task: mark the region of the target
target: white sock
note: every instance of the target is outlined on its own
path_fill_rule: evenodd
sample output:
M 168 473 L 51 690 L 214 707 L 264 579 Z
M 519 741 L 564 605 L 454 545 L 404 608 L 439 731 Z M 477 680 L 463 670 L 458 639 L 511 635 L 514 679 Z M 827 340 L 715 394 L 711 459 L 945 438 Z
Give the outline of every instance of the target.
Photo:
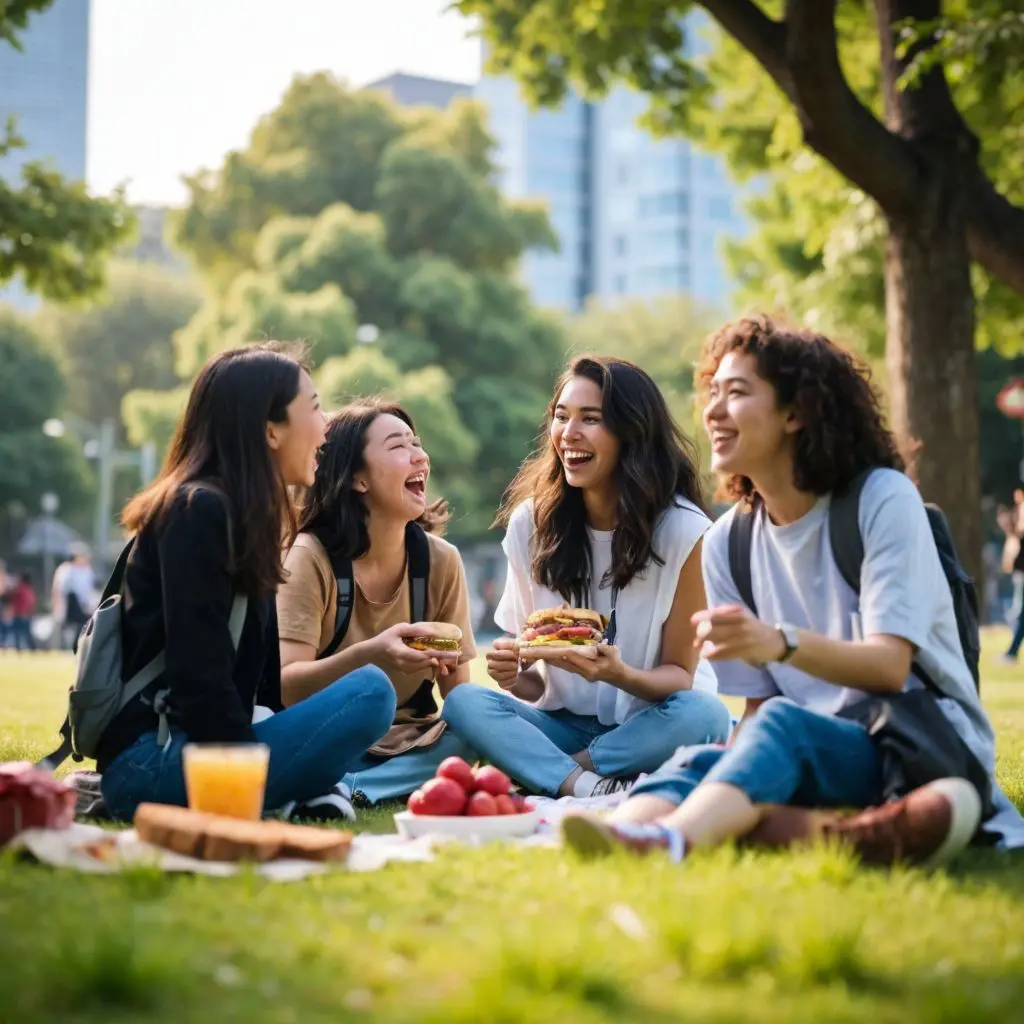
M 602 781 L 602 776 L 590 771 L 584 770 L 576 780 L 573 787 L 573 796 L 586 798 L 592 796 L 595 788 L 600 781 Z

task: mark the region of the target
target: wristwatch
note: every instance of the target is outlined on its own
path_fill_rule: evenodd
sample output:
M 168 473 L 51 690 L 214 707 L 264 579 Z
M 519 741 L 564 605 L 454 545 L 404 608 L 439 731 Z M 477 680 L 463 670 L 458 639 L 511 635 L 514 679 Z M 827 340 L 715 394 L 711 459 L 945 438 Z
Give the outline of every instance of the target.
M 780 663 L 785 663 L 791 660 L 793 656 L 799 648 L 799 637 L 795 628 L 787 624 L 777 624 L 776 627 L 784 642 L 785 646 L 785 652 L 776 660 Z

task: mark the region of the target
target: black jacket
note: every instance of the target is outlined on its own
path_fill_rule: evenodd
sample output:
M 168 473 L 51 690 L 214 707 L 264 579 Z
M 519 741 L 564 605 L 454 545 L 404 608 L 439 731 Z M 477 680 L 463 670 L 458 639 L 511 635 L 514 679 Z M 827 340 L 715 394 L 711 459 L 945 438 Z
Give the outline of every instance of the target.
M 126 570 L 126 602 L 123 620 L 124 679 L 128 679 L 165 648 L 167 665 L 165 673 L 147 691 L 170 689 L 171 725 L 183 730 L 192 742 L 253 742 L 252 713 L 256 702 L 280 710 L 280 660 L 275 598 L 250 599 L 236 657 L 228 626 L 235 590 L 229 574 L 229 517 L 226 501 L 219 492 L 199 486 L 179 493 L 160 527 L 148 526 L 140 533 Z M 142 697 L 126 706 L 108 728 L 101 742 L 97 763 L 100 771 L 143 733 L 157 729 L 157 715 Z

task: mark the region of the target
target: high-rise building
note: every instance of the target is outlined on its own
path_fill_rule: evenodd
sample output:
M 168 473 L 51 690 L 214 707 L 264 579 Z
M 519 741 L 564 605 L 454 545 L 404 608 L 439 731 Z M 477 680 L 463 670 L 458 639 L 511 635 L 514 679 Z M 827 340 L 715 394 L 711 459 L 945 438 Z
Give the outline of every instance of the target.
M 43 160 L 70 180 L 84 180 L 86 172 L 87 112 L 90 0 L 56 0 L 52 7 L 41 13 L 30 15 L 27 28 L 20 36 L 21 50 L 0 41 L 0 124 L 13 115 L 18 133 L 26 142 L 26 147 L 12 151 L 0 160 L 0 178 L 16 182 L 21 168 L 28 161 Z M 16 283 L 0 294 L 0 299 L 22 307 L 34 305 L 34 300 Z
M 641 95 L 621 87 L 594 105 L 570 92 L 560 109 L 531 111 L 511 79 L 484 76 L 475 94 L 489 108 L 491 129 L 499 144 L 500 186 L 509 197 L 544 199 L 562 248 L 556 253 L 528 253 L 523 262 L 523 278 L 538 305 L 577 311 L 587 298 L 646 297 L 681 291 L 705 302 L 722 304 L 728 297 L 729 282 L 719 243 L 746 232 L 744 220 L 737 209 L 738 193 L 720 159 L 700 152 L 681 139 L 656 140 L 635 124 L 647 101 Z
M 444 110 L 455 98 L 472 96 L 473 87 L 468 84 L 409 74 L 402 72 L 398 72 L 366 84 L 363 89 L 388 92 L 397 103 L 404 106 L 430 106 Z

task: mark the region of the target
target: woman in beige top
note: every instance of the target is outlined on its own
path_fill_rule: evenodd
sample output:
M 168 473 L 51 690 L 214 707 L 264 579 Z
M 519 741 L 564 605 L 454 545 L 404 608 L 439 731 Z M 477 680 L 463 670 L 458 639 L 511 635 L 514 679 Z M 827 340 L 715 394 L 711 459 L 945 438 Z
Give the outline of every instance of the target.
M 445 502 L 426 503 L 430 464 L 410 416 L 398 405 L 366 400 L 344 407 L 329 422 L 316 477 L 300 516 L 299 533 L 285 560 L 286 579 L 277 596 L 282 672 L 282 700 L 289 707 L 363 666 L 374 664 L 385 671 L 395 688 L 398 707 L 393 726 L 384 738 L 349 767 L 341 781 L 357 803 L 370 804 L 407 795 L 432 776 L 440 761 L 449 756 L 475 757 L 440 717 L 432 682 L 436 678 L 442 697 L 469 678 L 469 662 L 475 657 L 467 583 L 458 550 L 439 536 L 448 516 Z M 430 652 L 411 649 L 403 639 L 418 632 L 411 625 L 410 578 L 417 538 L 429 555 L 424 618 L 459 626 L 463 635 L 459 664 L 439 662 Z M 353 580 L 350 617 L 341 642 L 337 642 L 339 586 L 336 569 Z

